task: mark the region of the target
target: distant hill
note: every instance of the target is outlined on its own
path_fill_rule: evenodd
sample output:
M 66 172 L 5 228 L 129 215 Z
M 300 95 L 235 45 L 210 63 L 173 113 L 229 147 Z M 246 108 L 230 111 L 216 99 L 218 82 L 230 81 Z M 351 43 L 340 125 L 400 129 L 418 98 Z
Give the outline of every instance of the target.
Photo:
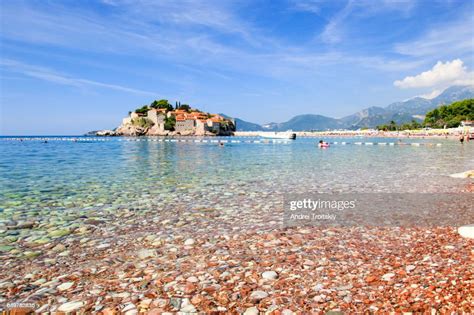
M 237 127 L 237 130 L 252 131 L 262 131 L 266 129 L 261 126 L 261 125 L 243 120 L 238 118 L 236 118 L 234 119 Z M 231 118 L 231 117 L 222 113 L 218 114 L 228 119 Z
M 283 123 L 273 123 L 265 126 L 265 130 L 278 131 L 284 131 L 289 130 L 298 131 L 313 130 L 317 126 L 317 129 L 331 129 L 342 127 L 342 123 L 337 119 L 332 118 L 320 115 L 307 114 L 305 115 L 299 115 L 294 117 L 288 121 Z
M 344 117 L 348 129 L 356 129 L 366 127 L 372 128 L 378 125 L 387 123 L 393 120 L 398 124 L 409 122 L 414 119 L 421 122 L 426 113 L 442 105 L 451 103 L 457 101 L 474 97 L 474 87 L 470 86 L 453 86 L 443 91 L 440 95 L 430 100 L 425 98 L 417 97 L 405 101 L 392 103 L 383 108 L 378 107 L 376 112 L 370 113 L 361 119 L 349 121 L 351 120 Z M 364 110 L 358 113 L 362 117 L 361 113 L 367 110 Z
M 449 105 L 443 105 L 428 112 L 425 119 L 424 123 L 428 126 L 436 128 L 442 128 L 445 126 L 449 128 L 458 127 L 462 121 L 467 120 L 474 121 L 474 99 L 466 99 L 466 100 L 455 102 Z
M 259 131 L 263 130 L 274 131 L 284 131 L 288 130 L 301 131 L 339 129 L 357 129 L 366 127 L 370 128 L 374 128 L 378 125 L 385 124 L 393 120 L 398 124 L 409 122 L 414 119 L 420 122 L 424 119 L 424 115 L 428 112 L 442 105 L 466 99 L 474 98 L 474 86 L 452 86 L 443 91 L 439 96 L 430 100 L 425 98 L 417 97 L 404 101 L 392 103 L 384 107 L 369 107 L 353 114 L 339 119 L 318 115 L 309 114 L 296 116 L 285 122 L 281 123 L 270 123 L 261 125 L 237 119 L 237 131 Z

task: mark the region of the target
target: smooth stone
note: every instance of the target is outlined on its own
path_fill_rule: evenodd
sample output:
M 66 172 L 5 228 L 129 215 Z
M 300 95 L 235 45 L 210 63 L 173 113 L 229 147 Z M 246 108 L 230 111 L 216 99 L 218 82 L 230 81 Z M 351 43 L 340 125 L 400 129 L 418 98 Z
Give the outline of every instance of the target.
M 0 252 L 8 252 L 15 248 L 14 246 L 6 245 L 0 245 Z
M 180 312 L 187 313 L 195 313 L 196 311 L 195 306 L 191 304 L 186 304 L 188 305 L 184 305 L 180 310 Z
M 70 251 L 69 250 L 65 250 L 67 251 L 64 251 L 58 254 L 58 256 L 65 257 L 70 255 Z
M 267 293 L 263 291 L 256 290 L 251 293 L 250 298 L 252 301 L 257 302 L 267 297 L 268 297 L 268 293 Z
M 105 249 L 110 247 L 110 244 L 106 243 L 104 243 L 99 245 L 95 248 L 100 249 Z
M 191 276 L 187 278 L 187 282 L 195 283 L 200 281 L 199 280 L 198 278 L 194 276 Z
M 71 233 L 69 229 L 62 229 L 58 230 L 54 230 L 48 233 L 48 236 L 56 238 L 68 235 Z
M 458 233 L 463 237 L 467 238 L 474 239 L 474 224 L 472 224 L 468 225 L 462 226 L 458 228 Z
M 157 256 L 156 251 L 152 249 L 140 249 L 137 254 L 138 258 L 143 259 L 155 257 Z
M 122 310 L 123 313 L 126 314 L 132 315 L 133 314 L 137 314 L 138 312 L 136 308 L 135 304 L 131 303 L 127 303 Z
M 257 315 L 259 314 L 259 310 L 255 307 L 251 307 L 247 308 L 243 314 L 246 315 Z
M 278 274 L 274 271 L 266 271 L 262 273 L 262 278 L 265 279 L 270 280 L 274 280 L 278 278 Z
M 74 284 L 74 282 L 67 282 L 65 283 L 64 283 L 58 286 L 57 289 L 60 291 L 65 291 L 71 288 Z
M 52 250 L 57 252 L 61 252 L 65 250 L 66 248 L 67 247 L 62 244 L 59 244 L 55 246 L 55 248 L 54 246 Z
M 170 303 L 175 309 L 179 309 L 181 308 L 182 300 L 181 298 L 177 298 L 173 297 L 171 298 L 170 299 Z
M 194 239 L 193 239 L 189 238 L 191 239 L 186 239 L 186 242 L 185 240 L 184 245 L 189 246 L 194 245 L 195 243 Z
M 39 252 L 28 251 L 24 252 L 24 257 L 29 258 L 34 258 L 40 255 L 41 253 Z
M 41 245 L 49 243 L 52 240 L 49 238 L 40 238 L 35 240 L 34 239 L 33 243 Z
M 73 302 L 68 302 L 61 305 L 58 309 L 58 311 L 63 312 L 71 312 L 75 311 L 79 309 L 85 305 L 85 302 L 81 301 L 71 301 Z
M 41 278 L 37 280 L 32 283 L 34 285 L 40 285 L 47 282 L 47 280 L 43 278 Z
M 15 226 L 10 226 L 7 228 L 12 229 L 30 229 L 34 227 L 35 226 L 35 222 L 23 222 L 25 223 L 21 223 Z
M 405 270 L 407 271 L 405 272 L 410 272 L 414 270 L 415 268 L 416 270 L 416 266 L 412 265 L 407 265 L 409 266 L 406 266 Z
M 382 277 L 382 280 L 385 281 L 389 281 L 396 275 L 393 273 L 386 273 L 388 274 L 384 274 Z

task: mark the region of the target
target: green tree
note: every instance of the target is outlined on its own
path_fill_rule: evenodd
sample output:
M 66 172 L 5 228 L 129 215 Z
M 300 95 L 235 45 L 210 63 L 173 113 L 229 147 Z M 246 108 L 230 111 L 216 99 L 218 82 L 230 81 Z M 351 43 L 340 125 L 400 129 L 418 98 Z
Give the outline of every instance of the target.
M 392 120 L 392 122 L 391 120 L 388 127 L 390 131 L 396 131 L 398 127 L 395 121 Z
M 150 105 L 151 108 L 160 109 L 166 109 L 167 111 L 171 111 L 173 110 L 173 106 L 165 99 L 160 99 L 162 100 L 157 100 L 153 101 Z
M 132 120 L 132 125 L 139 126 L 143 128 L 150 128 L 155 123 L 149 119 L 144 117 L 140 117 Z
M 135 113 L 141 114 L 145 114 L 147 113 L 149 109 L 147 105 L 144 105 L 144 106 L 135 110 Z
M 176 122 L 176 118 L 173 116 L 169 117 L 166 117 L 165 120 L 164 128 L 165 130 L 174 131 L 175 129 Z
M 182 104 L 182 105 L 180 104 L 178 109 L 184 110 L 189 112 L 191 110 L 191 106 L 187 104 Z
M 423 124 L 430 127 L 437 128 L 442 128 L 445 126 L 449 128 L 456 127 L 460 125 L 461 121 L 466 120 L 474 120 L 474 99 L 466 99 L 466 100 L 455 102 L 449 105 L 443 105 L 427 113 Z

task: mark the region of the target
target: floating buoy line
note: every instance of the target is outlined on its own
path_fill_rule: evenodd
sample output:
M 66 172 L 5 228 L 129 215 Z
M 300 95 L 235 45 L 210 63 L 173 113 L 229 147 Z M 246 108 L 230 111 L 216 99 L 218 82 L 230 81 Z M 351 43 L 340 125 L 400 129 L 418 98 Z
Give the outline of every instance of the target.
M 15 141 L 26 142 L 30 141 L 41 142 L 103 142 L 111 141 L 126 142 L 170 142 L 174 143 L 178 142 L 183 143 L 230 143 L 234 144 L 243 143 L 266 144 L 274 143 L 281 144 L 290 144 L 294 140 L 270 139 L 240 140 L 208 139 L 195 139 L 173 138 L 143 138 L 135 137 L 137 138 L 107 137 L 25 137 L 2 137 L 0 141 Z M 349 142 L 343 141 L 341 142 L 329 142 L 330 145 L 344 146 L 348 145 L 363 146 L 417 146 L 415 147 L 424 146 L 441 146 L 441 143 L 391 142 Z

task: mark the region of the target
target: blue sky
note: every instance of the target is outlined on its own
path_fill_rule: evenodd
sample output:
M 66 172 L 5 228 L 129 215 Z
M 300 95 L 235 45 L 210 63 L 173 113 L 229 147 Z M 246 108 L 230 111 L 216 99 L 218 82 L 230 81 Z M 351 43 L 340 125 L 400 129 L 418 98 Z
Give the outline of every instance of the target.
M 128 111 L 157 99 L 177 100 L 210 112 L 218 112 L 260 123 L 285 121 L 297 114 L 311 113 L 337 117 L 348 115 L 368 106 L 382 106 L 419 95 L 431 97 L 452 84 L 472 84 L 474 61 L 474 1 L 345 0 L 219 1 L 153 1 L 141 0 L 65 1 L 12 1 L 1 1 L 0 130 L 1 135 L 26 134 L 80 134 L 90 130 L 116 127 Z

